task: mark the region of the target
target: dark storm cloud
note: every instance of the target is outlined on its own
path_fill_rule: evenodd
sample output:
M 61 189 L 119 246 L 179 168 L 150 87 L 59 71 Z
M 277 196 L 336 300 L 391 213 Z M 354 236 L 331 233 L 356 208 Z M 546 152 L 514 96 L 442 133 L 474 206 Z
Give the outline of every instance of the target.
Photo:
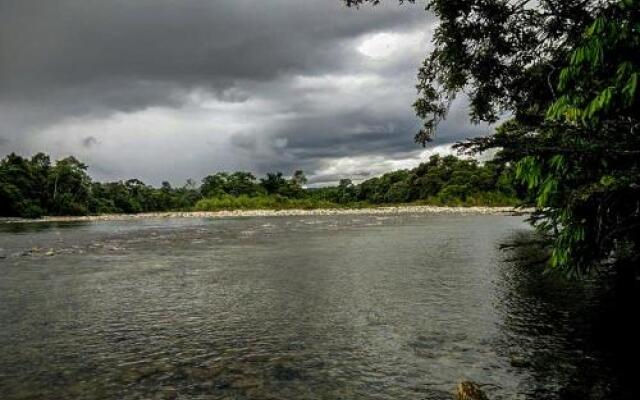
M 0 87 L 4 93 L 20 96 L 93 84 L 93 95 L 100 95 L 98 84 L 118 85 L 125 81 L 136 83 L 170 82 L 185 85 L 210 85 L 215 88 L 229 86 L 237 79 L 268 80 L 279 74 L 301 71 L 308 73 L 349 66 L 340 64 L 349 58 L 340 45 L 340 41 L 373 30 L 382 30 L 425 21 L 426 15 L 417 10 L 410 12 L 400 7 L 391 7 L 378 11 L 367 9 L 356 11 L 344 8 L 339 0 L 271 0 L 267 1 L 243 0 L 224 1 L 208 0 L 57 0 L 2 0 L 0 18 L 0 52 L 2 79 Z M 142 95 L 140 99 L 143 104 L 147 97 Z
M 280 133 L 277 137 L 286 139 L 287 147 L 283 150 L 300 158 L 320 158 L 358 156 L 380 152 L 391 156 L 404 154 L 417 150 L 411 139 L 419 128 L 419 124 L 414 117 L 410 108 L 404 113 L 379 113 L 375 110 L 358 110 L 335 116 L 331 119 L 318 117 L 298 119 L 295 125 L 289 127 L 286 132 Z M 440 128 L 434 144 L 448 143 L 476 135 L 482 132 L 484 127 L 480 126 L 459 125 L 455 123 L 461 116 L 454 113 L 449 120 L 444 122 Z M 339 129 L 339 134 L 330 135 L 337 129 Z M 466 114 L 461 117 L 466 119 Z M 457 108 L 453 111 L 462 110 Z
M 259 172 L 304 168 L 312 174 L 350 157 L 362 160 L 369 156 L 383 156 L 391 160 L 414 157 L 421 151 L 411 140 L 419 124 L 410 107 L 414 99 L 415 72 L 427 48 L 429 30 L 434 20 L 418 5 L 403 5 L 389 2 L 379 7 L 346 8 L 340 0 L 181 0 L 0 0 L 0 145 L 3 152 L 52 152 L 54 156 L 74 153 L 88 163 L 98 178 L 108 179 L 137 176 L 157 184 L 163 177 L 176 181 L 221 169 L 249 168 Z M 455 106 L 436 143 L 478 134 L 479 129 L 467 126 L 464 108 Z M 371 43 L 359 48 L 368 37 Z M 365 176 L 366 165 L 359 171 Z
M 296 169 L 314 170 L 322 160 L 328 160 L 353 157 L 382 156 L 390 160 L 395 160 L 414 157 L 425 150 L 412 140 L 420 125 L 408 103 L 398 109 L 386 110 L 384 103 L 381 107 L 350 109 L 332 111 L 330 115 L 314 115 L 297 118 L 284 128 L 273 133 L 270 141 L 266 144 L 259 139 L 265 132 L 256 132 L 234 136 L 231 141 L 236 147 L 252 154 L 258 170 L 262 172 L 273 170 L 292 171 Z M 463 99 L 454 102 L 447 120 L 443 121 L 433 142 L 428 145 L 429 148 L 448 144 L 468 138 L 488 133 L 487 125 L 472 125 L 468 124 L 467 102 Z M 365 163 L 357 175 L 367 177 Z M 373 92 L 362 93 L 363 97 L 378 98 Z M 402 104 L 403 95 L 390 101 Z M 412 98 L 410 94 L 403 98 Z
M 291 156 L 302 159 L 311 160 L 319 158 L 355 156 L 381 150 L 387 153 L 406 150 L 412 148 L 408 133 L 415 131 L 416 127 L 410 120 L 398 119 L 384 119 L 374 116 L 350 113 L 343 115 L 339 115 L 330 120 L 321 117 L 301 118 L 289 126 L 285 130 L 274 135 L 275 148 L 283 156 Z M 232 142 L 241 147 L 255 149 L 256 143 L 256 137 L 238 136 Z
M 92 136 L 88 136 L 82 139 L 82 145 L 87 148 L 89 148 L 93 146 L 98 144 L 98 140 L 94 137 Z

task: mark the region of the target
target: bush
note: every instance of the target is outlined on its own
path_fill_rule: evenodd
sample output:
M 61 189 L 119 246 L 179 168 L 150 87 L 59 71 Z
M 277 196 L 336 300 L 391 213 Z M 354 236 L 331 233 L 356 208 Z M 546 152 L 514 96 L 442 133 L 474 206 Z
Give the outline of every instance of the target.
M 218 197 L 203 199 L 197 202 L 194 209 L 198 211 L 244 210 L 251 209 L 304 209 L 333 208 L 338 206 L 334 203 L 322 200 L 308 198 L 304 199 L 292 199 L 277 195 L 263 195 L 252 197 L 244 195 L 238 196 L 223 195 Z

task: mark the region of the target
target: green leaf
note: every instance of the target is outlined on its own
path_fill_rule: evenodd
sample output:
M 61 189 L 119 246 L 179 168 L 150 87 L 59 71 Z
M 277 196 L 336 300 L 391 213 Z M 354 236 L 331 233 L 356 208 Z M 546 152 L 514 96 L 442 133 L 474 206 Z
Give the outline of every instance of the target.
M 635 98 L 637 88 L 638 78 L 638 72 L 631 74 L 625 85 L 622 90 L 622 96 L 624 100 L 624 104 L 627 106 L 631 106 Z
M 565 164 L 565 157 L 562 155 L 555 155 L 551 158 L 550 163 L 551 167 L 555 169 L 558 172 L 562 172 L 560 171 L 564 170 Z
M 594 20 L 594 21 L 591 26 L 587 29 L 587 36 L 591 36 L 595 34 L 599 34 L 603 32 L 604 30 L 605 25 L 605 21 L 603 17 L 599 17 Z
M 626 62 L 621 63 L 618 67 L 616 71 L 616 86 L 622 86 L 625 81 L 627 80 L 633 69 L 632 65 L 630 62 L 626 61 Z
M 548 205 L 550 196 L 557 190 L 558 185 L 558 181 L 552 177 L 547 177 L 542 184 L 538 196 L 536 200 L 538 207 L 544 207 Z
M 570 80 L 572 76 L 572 68 L 570 67 L 566 67 L 561 70 L 559 78 L 559 82 L 557 88 L 560 91 L 564 91 L 567 87 Z

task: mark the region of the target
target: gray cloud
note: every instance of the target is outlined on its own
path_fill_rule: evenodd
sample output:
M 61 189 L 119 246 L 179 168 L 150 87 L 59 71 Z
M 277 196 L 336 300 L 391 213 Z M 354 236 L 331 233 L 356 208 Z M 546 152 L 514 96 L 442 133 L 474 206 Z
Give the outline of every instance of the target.
M 82 139 L 82 145 L 87 148 L 89 148 L 98 144 L 99 143 L 97 139 L 95 137 L 91 136 L 88 136 Z
M 144 84 L 164 82 L 201 86 L 226 87 L 238 79 L 269 80 L 280 74 L 295 72 L 321 72 L 341 66 L 347 68 L 348 55 L 340 45 L 340 41 L 374 30 L 394 29 L 423 22 L 427 16 L 417 10 L 395 7 L 355 11 L 342 6 L 340 1 L 288 0 L 272 0 L 265 2 L 250 0 L 219 1 L 211 0 L 115 0 L 106 2 L 99 0 L 23 0 L 19 1 L 3 0 L 0 18 L 0 57 L 2 65 L 2 92 L 17 95 L 41 94 L 52 89 L 67 89 L 85 85 L 93 86 L 93 94 L 97 94 L 98 84 L 119 85 L 124 81 L 136 82 L 144 92 L 140 97 L 144 98 L 150 89 L 144 90 Z
M 366 157 L 413 160 L 422 151 L 411 140 L 419 124 L 412 111 L 416 70 L 428 47 L 433 18 L 419 5 L 403 5 L 390 2 L 378 7 L 346 8 L 340 0 L 239 0 L 227 1 L 205 0 L 39 0 L 0 0 L 0 121 L 0 145 L 3 151 L 33 152 L 48 151 L 55 157 L 73 153 L 88 163 L 97 179 L 113 179 L 134 176 L 156 183 L 167 177 L 175 182 L 222 169 L 251 169 L 261 173 L 269 170 L 303 168 L 311 174 L 330 176 L 322 170 L 349 157 L 362 163 L 361 174 L 367 174 Z M 480 133 L 486 127 L 469 127 L 463 101 L 457 104 L 435 143 L 440 144 Z

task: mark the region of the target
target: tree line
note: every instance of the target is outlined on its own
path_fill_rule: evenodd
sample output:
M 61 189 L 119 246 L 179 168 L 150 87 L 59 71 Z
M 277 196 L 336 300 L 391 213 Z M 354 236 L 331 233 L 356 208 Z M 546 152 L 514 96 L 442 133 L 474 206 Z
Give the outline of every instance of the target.
M 446 156 L 432 155 L 427 162 L 421 163 L 417 168 L 393 171 L 364 181 L 356 185 L 349 179 L 342 179 L 337 186 L 317 189 L 312 193 L 316 197 L 336 203 L 366 202 L 372 204 L 392 204 L 418 202 L 429 204 L 458 206 L 463 205 L 517 205 L 524 193 L 523 188 L 515 184 L 513 169 L 503 164 L 491 162 L 481 164 L 473 159 L 462 159 L 452 155 Z
M 6 217 L 24 217 L 31 218 L 46 215 L 80 215 L 110 213 L 134 213 L 187 208 L 194 204 L 200 196 L 195 184 L 191 181 L 179 188 L 172 187 L 168 182 L 164 182 L 160 188 L 155 188 L 145 184 L 137 179 L 106 183 L 94 182 L 87 172 L 87 165 L 72 157 L 67 157 L 52 163 L 50 157 L 43 153 L 39 153 L 30 158 L 23 157 L 12 153 L 0 160 L 0 215 Z
M 220 172 L 204 177 L 199 185 L 190 179 L 183 186 L 175 187 L 165 180 L 159 188 L 148 185 L 138 179 L 110 182 L 97 182 L 92 180 L 87 171 L 87 165 L 71 156 L 52 162 L 48 155 L 39 153 L 29 158 L 12 153 L 0 160 L 0 216 L 33 218 L 45 215 L 82 215 L 116 213 L 134 213 L 176 210 L 210 210 L 240 208 L 286 208 L 297 207 L 308 208 L 365 204 L 385 204 L 421 201 L 432 204 L 453 205 L 498 205 L 515 204 L 520 193 L 513 183 L 514 171 L 499 164 L 489 162 L 483 165 L 474 160 L 459 159 L 453 156 L 433 156 L 426 162 L 413 169 L 396 171 L 356 184 L 345 178 L 336 186 L 306 189 L 307 179 L 303 171 L 297 170 L 289 178 L 281 172 L 268 173 L 259 179 L 250 171 Z

